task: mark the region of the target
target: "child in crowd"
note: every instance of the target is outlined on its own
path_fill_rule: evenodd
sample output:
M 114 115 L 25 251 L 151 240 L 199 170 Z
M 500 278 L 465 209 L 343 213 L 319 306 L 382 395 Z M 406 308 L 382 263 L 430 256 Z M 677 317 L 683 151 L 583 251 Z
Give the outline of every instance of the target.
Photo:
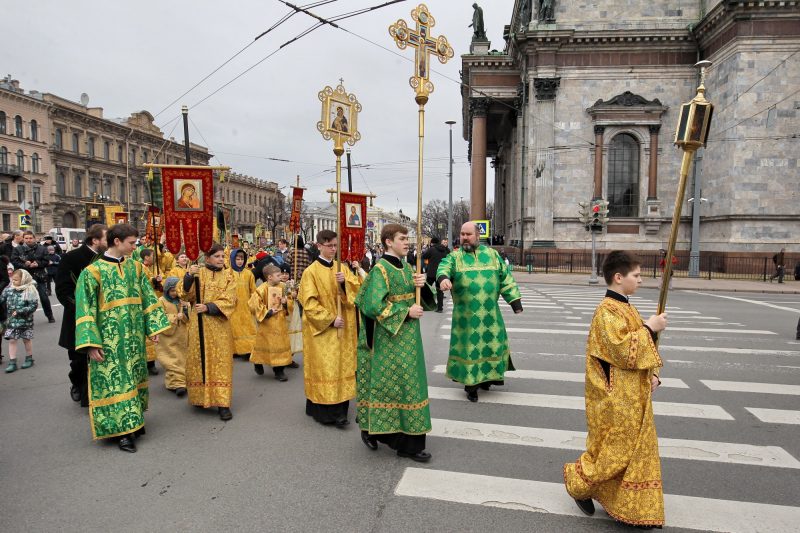
M 291 294 L 286 294 L 284 285 L 281 281 L 281 269 L 273 264 L 263 267 L 263 273 L 266 283 L 261 284 L 249 300 L 249 307 L 258 323 L 257 330 L 257 339 L 250 360 L 254 365 L 255 372 L 259 375 L 263 375 L 265 364 L 273 368 L 275 379 L 284 382 L 288 380 L 283 369 L 292 363 L 292 355 L 289 338 L 288 327 L 288 319 L 293 309 L 293 299 Z
M 139 255 L 144 270 L 145 276 L 149 279 L 157 297 L 163 296 L 163 276 L 155 272 L 154 253 L 152 249 L 146 248 L 142 248 Z M 146 348 L 147 366 L 148 374 L 155 376 L 159 373 L 156 367 L 156 350 L 155 345 L 149 337 L 145 339 Z
M 230 267 L 236 281 L 236 306 L 234 312 L 229 318 L 233 337 L 233 356 L 245 359 L 249 357 L 256 339 L 256 325 L 248 305 L 248 301 L 256 289 L 255 277 L 250 269 L 246 267 L 247 254 L 244 250 L 236 248 L 230 254 Z
M 176 277 L 168 277 L 164 283 L 164 294 L 159 300 L 165 311 L 172 328 L 160 333 L 160 341 L 156 348 L 157 359 L 165 369 L 165 385 L 167 389 L 175 393 L 179 398 L 186 394 L 186 355 L 188 348 L 188 310 L 189 304 L 180 300 L 178 296 L 177 285 L 181 280 Z
M 6 305 L 8 318 L 3 338 L 9 341 L 9 363 L 4 372 L 9 373 L 17 371 L 17 341 L 22 338 L 26 353 L 26 358 L 21 368 L 26 369 L 34 365 L 32 350 L 33 329 L 34 325 L 33 320 L 34 313 L 40 303 L 35 282 L 28 271 L 18 269 L 11 275 L 11 284 L 0 293 L 0 304 Z

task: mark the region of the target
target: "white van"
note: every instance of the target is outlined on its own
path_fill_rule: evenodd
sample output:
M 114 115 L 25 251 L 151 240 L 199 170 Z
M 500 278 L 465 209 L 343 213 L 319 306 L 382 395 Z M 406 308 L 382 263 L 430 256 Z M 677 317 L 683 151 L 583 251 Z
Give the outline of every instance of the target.
M 69 245 L 73 239 L 77 239 L 82 242 L 85 237 L 86 231 L 84 228 L 76 228 L 56 227 L 47 232 L 53 237 L 55 242 L 59 244 L 64 251 L 71 249 Z

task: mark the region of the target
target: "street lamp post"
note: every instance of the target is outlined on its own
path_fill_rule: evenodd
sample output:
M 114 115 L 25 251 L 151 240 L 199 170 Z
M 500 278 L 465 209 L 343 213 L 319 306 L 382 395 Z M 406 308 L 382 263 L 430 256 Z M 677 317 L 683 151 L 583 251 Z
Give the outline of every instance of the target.
M 453 246 L 452 242 L 453 222 L 453 166 L 452 143 L 452 126 L 457 122 L 450 120 L 445 122 L 449 127 L 449 202 L 448 219 L 447 230 L 448 248 L 452 250 Z

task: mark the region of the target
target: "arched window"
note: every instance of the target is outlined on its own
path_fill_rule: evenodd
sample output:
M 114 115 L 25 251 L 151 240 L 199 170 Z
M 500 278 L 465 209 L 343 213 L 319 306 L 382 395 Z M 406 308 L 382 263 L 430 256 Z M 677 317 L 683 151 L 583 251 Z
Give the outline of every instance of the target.
M 4 146 L 0 146 L 0 165 L 4 166 L 8 165 L 8 151 L 6 147 Z
M 119 183 L 118 187 L 119 193 L 119 201 L 121 202 L 125 202 L 126 200 L 126 184 L 124 180 L 120 180 Z
M 109 140 L 104 142 L 103 151 L 103 156 L 106 161 L 110 161 L 110 144 Z
M 72 151 L 77 154 L 80 153 L 79 148 L 79 134 L 77 133 L 73 133 L 72 136 Z
M 17 115 L 15 118 L 15 136 L 21 138 L 23 137 L 23 121 L 21 116 Z
M 38 141 L 38 124 L 36 120 L 31 120 L 30 125 L 30 136 L 31 140 L 36 141 Z
M 62 149 L 63 147 L 63 133 L 61 129 L 59 128 L 58 127 L 55 131 L 55 145 L 57 149 Z
M 17 165 L 18 169 L 20 172 L 24 171 L 24 153 L 22 150 L 18 150 L 16 154 Z
M 82 178 L 81 174 L 76 173 L 74 176 L 74 196 L 78 198 L 83 198 L 83 193 Z
M 0 112 L 0 134 L 5 134 L 7 130 L 7 116 L 5 112 L 1 111 Z
M 121 163 L 123 162 L 123 146 L 120 144 L 119 143 L 117 150 L 117 161 Z
M 138 189 L 138 185 L 134 183 L 134 184 L 131 185 L 131 199 L 133 203 L 138 203 L 138 195 L 139 197 Z
M 40 172 L 40 159 L 37 153 L 34 153 L 31 157 L 31 172 L 34 173 L 39 174 Z
M 87 141 L 87 149 L 88 155 L 90 158 L 94 158 L 95 154 L 95 138 L 93 137 L 89 137 Z
M 608 154 L 608 172 L 607 195 L 609 202 L 609 213 L 611 217 L 639 217 L 639 173 L 640 149 L 638 141 L 631 135 L 626 133 L 622 133 L 615 136 L 610 143 Z
M 63 172 L 59 171 L 56 177 L 56 190 L 57 194 L 62 195 L 66 195 L 66 180 L 65 176 Z

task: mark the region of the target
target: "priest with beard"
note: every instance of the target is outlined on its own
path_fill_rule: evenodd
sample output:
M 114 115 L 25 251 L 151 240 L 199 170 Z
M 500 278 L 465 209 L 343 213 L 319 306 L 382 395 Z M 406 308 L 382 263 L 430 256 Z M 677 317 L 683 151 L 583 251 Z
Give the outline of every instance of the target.
M 468 400 L 472 402 L 478 402 L 478 389 L 489 390 L 491 385 L 503 385 L 506 370 L 514 370 L 510 355 L 507 333 L 498 302 L 501 296 L 517 314 L 522 312 L 521 294 L 508 266 L 497 251 L 479 243 L 479 227 L 473 222 L 466 222 L 460 229 L 461 247 L 443 258 L 436 273 L 436 279 L 442 291 L 451 291 L 453 300 L 453 316 L 446 376 L 464 385 Z

